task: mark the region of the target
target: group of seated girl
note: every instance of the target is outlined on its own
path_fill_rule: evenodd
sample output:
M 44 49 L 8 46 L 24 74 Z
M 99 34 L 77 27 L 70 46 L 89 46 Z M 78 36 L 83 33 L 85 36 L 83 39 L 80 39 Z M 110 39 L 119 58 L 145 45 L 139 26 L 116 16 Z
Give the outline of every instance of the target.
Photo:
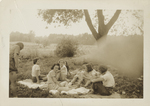
M 47 80 L 48 85 L 48 89 L 51 90 L 66 91 L 71 90 L 73 85 L 77 82 L 76 88 L 80 87 L 81 85 L 84 87 L 88 87 L 91 83 L 92 85 L 93 93 L 108 95 L 112 94 L 109 92 L 114 86 L 115 88 L 115 83 L 113 75 L 111 74 L 106 66 L 101 65 L 98 69 L 98 70 L 93 69 L 91 65 L 89 64 L 85 64 L 83 65 L 81 70 L 75 75 L 74 76 L 72 80 L 67 79 L 67 76 L 69 76 L 72 74 L 69 72 L 69 68 L 66 61 L 61 60 L 56 64 L 54 64 L 51 68 L 51 70 L 45 78 L 45 76 L 40 74 L 40 68 L 38 64 L 39 60 L 38 59 L 34 59 L 36 60 L 33 60 L 34 66 L 33 64 L 32 71 L 32 78 L 33 82 L 38 83 L 39 83 L 39 80 L 43 80 L 42 79 L 46 81 Z M 82 83 L 84 80 L 85 84 L 83 86 Z M 102 90 L 107 92 L 104 93 L 104 91 L 102 94 Z M 61 81 L 65 81 L 65 83 L 63 82 Z

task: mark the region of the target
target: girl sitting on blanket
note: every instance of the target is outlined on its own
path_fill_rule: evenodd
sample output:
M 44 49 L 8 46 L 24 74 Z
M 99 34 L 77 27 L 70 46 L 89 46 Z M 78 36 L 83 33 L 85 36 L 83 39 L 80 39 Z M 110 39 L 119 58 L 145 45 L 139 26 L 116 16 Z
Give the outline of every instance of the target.
M 76 74 L 72 80 L 69 84 L 69 86 L 73 85 L 76 81 L 78 78 L 78 83 L 76 88 L 80 87 L 81 84 L 83 80 L 86 82 L 84 86 L 85 87 L 86 87 L 91 83 L 91 79 L 95 76 L 97 75 L 95 70 L 92 69 L 91 65 L 87 64 L 85 65 L 83 65 L 83 71 L 80 72 Z
M 58 80 L 63 81 L 69 81 L 67 78 L 68 75 L 70 74 L 68 65 L 66 61 L 60 60 L 58 61 L 60 62 L 58 62 L 60 66 L 60 73 L 58 74 L 59 78 Z
M 34 83 L 38 83 L 39 84 L 41 79 L 42 81 L 43 79 L 45 76 L 46 75 L 40 75 L 40 68 L 39 64 L 40 60 L 37 58 L 33 60 L 33 64 L 34 64 L 32 67 L 32 71 L 31 76 L 32 74 L 32 80 Z
M 100 76 L 99 77 L 92 80 L 90 81 L 93 82 L 93 90 L 94 92 L 92 93 L 97 93 L 103 95 L 111 95 L 113 87 L 115 87 L 115 81 L 113 75 L 109 72 L 107 67 L 103 65 L 102 64 L 99 68 Z
M 59 83 L 61 82 L 57 81 L 58 75 L 60 72 L 60 65 L 58 64 L 54 64 L 51 68 L 51 70 L 48 74 L 47 76 L 48 80 L 48 89 L 51 90 L 65 91 L 71 90 L 70 89 L 67 85 L 68 85 L 67 81 Z

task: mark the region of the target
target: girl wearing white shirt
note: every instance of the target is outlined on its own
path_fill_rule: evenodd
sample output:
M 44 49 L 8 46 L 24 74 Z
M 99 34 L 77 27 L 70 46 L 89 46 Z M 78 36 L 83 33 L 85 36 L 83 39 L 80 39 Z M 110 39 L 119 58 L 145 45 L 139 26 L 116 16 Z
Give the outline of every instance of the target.
M 103 66 L 100 66 L 98 71 L 99 71 L 101 75 L 97 78 L 90 81 L 94 82 L 93 83 L 93 87 L 94 93 L 98 93 L 102 95 L 111 95 L 111 91 L 115 86 L 115 81 L 113 75 L 108 71 L 107 67 L 102 65 Z
M 69 81 L 67 78 L 67 76 L 69 72 L 69 67 L 67 66 L 67 62 L 63 61 L 64 60 L 60 60 L 58 63 L 60 64 L 60 71 L 59 80 L 62 81 Z
M 46 76 L 44 75 L 40 75 L 40 66 L 37 64 L 39 64 L 39 60 L 38 59 L 34 59 L 33 62 L 34 65 L 32 67 L 32 71 L 31 76 L 32 74 L 32 80 L 34 83 L 38 83 L 39 85 L 40 81 L 40 80 L 44 79 L 42 78 Z

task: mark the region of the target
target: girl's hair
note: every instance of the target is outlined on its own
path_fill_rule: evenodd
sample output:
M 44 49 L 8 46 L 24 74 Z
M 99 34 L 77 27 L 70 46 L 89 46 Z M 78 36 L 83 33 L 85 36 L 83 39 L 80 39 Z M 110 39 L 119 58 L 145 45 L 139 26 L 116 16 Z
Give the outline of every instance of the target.
M 60 65 L 57 63 L 56 63 L 51 67 L 52 71 L 56 65 L 59 66 L 58 70 L 59 69 L 60 70 Z
M 60 60 L 61 61 L 65 62 L 61 59 L 57 62 L 60 64 Z
M 59 65 L 61 60 L 62 61 L 66 63 L 67 72 L 68 70 L 69 72 L 69 67 L 67 61 L 65 61 L 61 59 L 58 61 L 58 63 Z
M 101 65 L 100 67 L 99 65 L 99 70 L 102 74 L 106 72 L 107 71 L 107 67 L 103 65 Z
M 33 64 L 36 64 L 38 60 L 39 59 L 34 59 L 33 62 Z
M 19 42 L 15 44 L 18 45 L 20 48 L 21 51 L 24 47 L 24 44 L 22 42 Z
M 67 61 L 65 61 L 66 65 L 67 71 L 69 71 L 69 67 Z
M 87 72 L 91 72 L 93 70 L 90 64 L 85 64 L 87 65 L 83 65 L 87 67 Z

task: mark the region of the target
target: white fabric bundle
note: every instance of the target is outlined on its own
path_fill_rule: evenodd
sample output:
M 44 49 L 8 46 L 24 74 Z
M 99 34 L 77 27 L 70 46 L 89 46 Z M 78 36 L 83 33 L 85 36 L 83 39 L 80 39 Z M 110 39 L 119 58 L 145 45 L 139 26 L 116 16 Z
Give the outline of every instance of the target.
M 65 94 L 67 95 L 70 94 L 68 95 L 81 94 L 87 94 L 90 90 L 91 89 L 87 89 L 83 87 L 79 87 L 81 88 L 74 89 L 67 91 L 61 91 L 61 94 Z
M 81 88 L 77 88 L 76 90 L 78 93 L 85 94 L 89 92 L 90 90 L 91 89 L 87 89 L 83 87 L 79 87 Z
M 33 83 L 31 79 L 25 79 L 27 80 L 19 81 L 18 82 L 18 83 L 29 87 L 30 88 L 35 89 L 39 87 L 39 88 L 44 90 L 45 88 L 46 90 L 48 86 L 46 82 L 42 82 L 38 84 L 37 83 Z
M 59 95 L 59 91 L 57 90 L 50 90 L 49 93 L 53 95 Z

